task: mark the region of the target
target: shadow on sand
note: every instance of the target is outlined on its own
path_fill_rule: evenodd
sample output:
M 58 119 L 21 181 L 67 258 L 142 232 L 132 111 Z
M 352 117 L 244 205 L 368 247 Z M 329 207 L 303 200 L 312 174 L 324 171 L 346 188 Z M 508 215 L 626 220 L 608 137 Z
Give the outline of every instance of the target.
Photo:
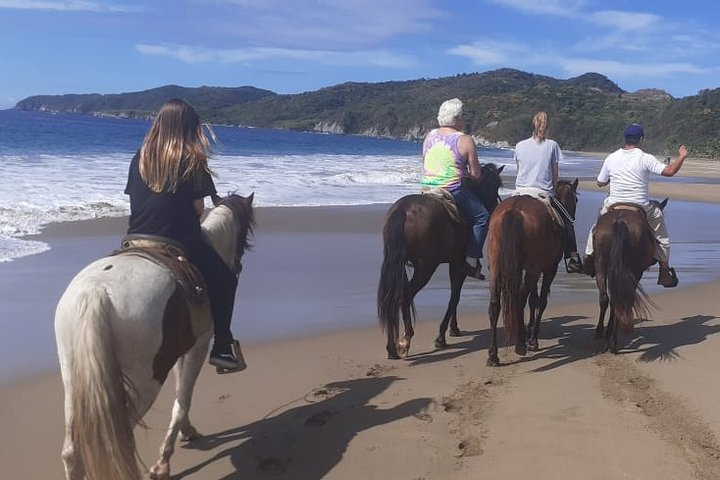
M 371 399 L 383 392 L 394 382 L 402 379 L 392 376 L 375 378 L 364 378 L 331 383 L 316 389 L 305 397 L 306 404 L 266 417 L 251 424 L 207 435 L 183 447 L 208 451 L 224 446 L 228 446 L 206 461 L 176 474 L 171 478 L 180 479 L 200 471 L 205 467 L 223 458 L 229 457 L 236 471 L 221 480 L 240 479 L 265 479 L 269 476 L 297 480 L 314 480 L 323 478 L 341 459 L 350 442 L 360 431 L 419 414 L 432 402 L 430 398 L 418 398 L 387 409 L 382 409 L 370 404 Z

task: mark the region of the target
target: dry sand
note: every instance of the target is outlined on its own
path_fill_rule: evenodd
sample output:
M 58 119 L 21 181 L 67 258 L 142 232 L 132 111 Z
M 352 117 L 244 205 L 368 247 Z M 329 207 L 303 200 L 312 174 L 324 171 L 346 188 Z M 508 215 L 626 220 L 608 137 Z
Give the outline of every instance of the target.
M 194 424 L 206 437 L 177 449 L 172 461 L 173 478 L 194 479 L 404 479 L 411 480 L 492 478 L 520 480 L 527 479 L 720 479 L 720 411 L 716 407 L 720 392 L 716 369 L 720 348 L 720 281 L 652 295 L 657 305 L 650 321 L 640 324 L 633 333 L 622 336 L 622 353 L 591 356 L 591 340 L 598 309 L 595 302 L 561 305 L 550 303 L 541 330 L 541 351 L 520 359 L 509 349 L 501 349 L 502 368 L 486 368 L 488 336 L 487 304 L 466 306 L 460 326 L 471 331 L 468 336 L 450 339 L 451 347 L 438 352 L 431 347 L 438 321 L 422 311 L 410 357 L 402 361 L 385 360 L 384 337 L 369 317 L 368 328 L 246 346 L 247 372 L 218 377 L 210 367 L 204 368 L 197 386 L 191 416 Z M 0 477 L 16 479 L 62 478 L 62 469 L 59 455 L 63 429 L 61 383 L 56 371 L 0 385 L 0 424 L 5 432 L 0 450 Z M 153 464 L 170 413 L 172 382 L 168 382 L 147 418 L 148 431 L 137 430 L 140 453 L 146 463 Z M 341 216 L 349 229 L 376 226 L 380 217 L 370 213 L 365 219 Z M 708 186 L 705 198 L 717 201 Z

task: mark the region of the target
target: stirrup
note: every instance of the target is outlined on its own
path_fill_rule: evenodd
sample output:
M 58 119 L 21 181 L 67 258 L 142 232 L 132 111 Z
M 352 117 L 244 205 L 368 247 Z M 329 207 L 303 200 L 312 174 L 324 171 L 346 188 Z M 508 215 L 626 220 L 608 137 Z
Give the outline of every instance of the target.
M 226 352 L 218 354 L 214 353 L 211 353 L 209 361 L 210 364 L 216 367 L 216 373 L 221 374 L 239 372 L 245 370 L 247 367 L 238 341 L 234 339 L 230 346 L 231 347 L 230 352 Z
M 582 260 L 578 257 L 570 257 L 566 262 L 566 269 L 567 273 L 571 274 L 580 273 L 584 273 L 584 269 Z

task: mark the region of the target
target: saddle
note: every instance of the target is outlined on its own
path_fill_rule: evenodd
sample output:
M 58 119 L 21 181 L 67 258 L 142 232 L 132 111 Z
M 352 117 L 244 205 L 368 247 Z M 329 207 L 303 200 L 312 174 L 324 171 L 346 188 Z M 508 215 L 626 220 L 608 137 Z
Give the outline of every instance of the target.
M 424 195 L 430 195 L 440 202 L 453 222 L 461 222 L 461 217 L 454 199 L 449 191 L 443 188 L 432 188 L 424 187 L 421 192 Z
M 183 291 L 187 300 L 192 303 L 203 303 L 208 301 L 207 289 L 203 276 L 196 266 L 188 260 L 186 250 L 181 244 L 167 237 L 152 235 L 133 234 L 123 237 L 120 249 L 112 252 L 109 256 L 124 255 L 132 255 L 139 256 L 168 269 Z
M 646 210 L 641 206 L 637 204 L 629 202 L 619 202 L 621 203 L 616 203 L 608 207 L 608 212 L 620 210 L 626 210 L 633 211 L 637 212 L 641 214 L 644 220 L 646 220 Z
M 531 188 L 526 188 L 522 189 L 517 189 L 515 196 L 524 195 L 529 196 L 538 200 L 546 207 L 548 213 L 552 219 L 554 224 L 561 229 L 565 228 L 566 223 L 574 223 L 574 219 L 559 201 L 554 196 L 550 195 L 539 189 Z

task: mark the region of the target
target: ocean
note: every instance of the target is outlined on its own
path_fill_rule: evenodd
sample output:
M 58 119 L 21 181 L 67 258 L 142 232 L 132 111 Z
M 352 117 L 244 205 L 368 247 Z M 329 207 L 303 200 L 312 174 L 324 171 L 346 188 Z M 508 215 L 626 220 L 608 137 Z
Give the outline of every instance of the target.
M 49 223 L 129 214 L 129 199 L 123 194 L 129 161 L 139 147 L 150 124 L 146 121 L 6 110 L 0 112 L 0 255 L 0 263 L 49 249 L 46 244 L 23 237 L 37 233 Z M 221 194 L 234 191 L 244 195 L 255 192 L 256 206 L 271 206 L 351 205 L 389 203 L 406 194 L 416 192 L 421 171 L 421 143 L 414 142 L 341 135 L 223 126 L 213 126 L 218 142 L 214 146 L 211 166 L 217 174 L 216 185 Z M 562 176 L 584 178 L 596 175 L 601 158 L 567 154 L 563 165 Z M 481 148 L 481 161 L 506 165 L 505 173 L 512 176 L 515 168 L 510 150 Z

